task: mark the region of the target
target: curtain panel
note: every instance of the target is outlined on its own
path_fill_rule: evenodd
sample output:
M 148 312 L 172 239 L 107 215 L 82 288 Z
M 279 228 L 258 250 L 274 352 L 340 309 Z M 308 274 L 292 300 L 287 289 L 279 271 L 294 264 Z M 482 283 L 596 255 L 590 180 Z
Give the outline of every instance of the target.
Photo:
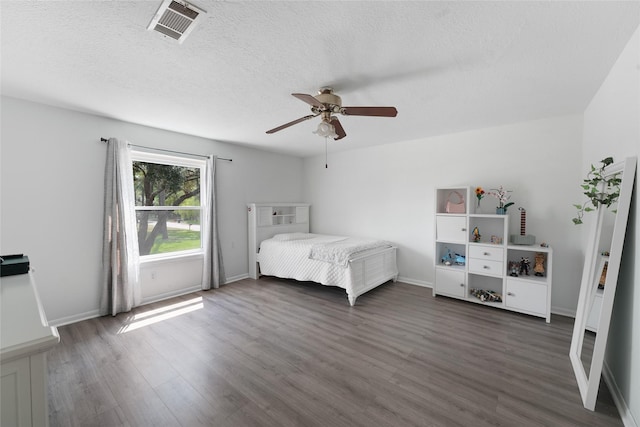
M 105 170 L 105 189 L 102 263 L 102 293 L 100 305 L 100 311 L 102 315 L 110 314 L 114 316 L 118 313 L 128 311 L 141 303 L 141 292 L 139 278 L 139 252 L 138 248 L 132 164 L 129 145 L 126 141 L 110 138 L 107 143 L 107 156 Z
M 217 206 L 215 181 L 216 167 L 216 156 L 211 156 L 206 160 L 205 175 L 202 187 L 203 189 L 201 196 L 205 208 L 202 215 L 202 241 L 204 252 L 204 259 L 202 285 L 203 290 L 214 289 L 225 283 L 225 276 L 217 220 Z

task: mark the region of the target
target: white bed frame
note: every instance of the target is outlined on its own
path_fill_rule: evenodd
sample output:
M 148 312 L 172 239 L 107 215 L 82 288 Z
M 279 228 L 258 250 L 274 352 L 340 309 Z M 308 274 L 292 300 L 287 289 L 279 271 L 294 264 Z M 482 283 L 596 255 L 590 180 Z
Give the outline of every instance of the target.
M 396 247 L 389 247 L 382 250 L 371 253 L 366 253 L 350 260 L 348 268 L 351 269 L 353 288 L 352 294 L 347 293 L 348 299 L 351 306 L 355 305 L 356 298 L 374 288 L 390 280 L 397 281 L 398 273 L 396 261 Z
M 258 259 L 258 252 L 261 242 L 272 237 L 277 234 L 298 232 L 309 233 L 309 204 L 301 203 L 253 203 L 248 205 L 248 238 L 249 278 L 258 279 L 260 275 Z M 398 273 L 396 259 L 397 247 L 390 247 L 379 250 L 372 250 L 355 257 L 349 261 L 348 267 L 352 276 L 352 292 L 347 292 L 347 296 L 351 306 L 355 305 L 356 298 L 374 288 L 390 280 L 397 281 Z M 291 223 L 285 224 L 270 224 L 262 216 L 270 210 L 274 212 L 295 212 L 291 216 Z

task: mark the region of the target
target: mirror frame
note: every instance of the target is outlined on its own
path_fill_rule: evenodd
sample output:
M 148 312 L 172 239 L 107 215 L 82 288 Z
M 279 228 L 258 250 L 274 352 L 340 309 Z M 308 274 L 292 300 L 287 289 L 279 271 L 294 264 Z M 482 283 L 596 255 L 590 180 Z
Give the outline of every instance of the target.
M 607 270 L 601 308 L 591 362 L 588 377 L 581 359 L 583 343 L 586 325 L 599 279 L 600 271 L 598 271 L 601 234 L 603 225 L 604 209 L 597 209 L 597 216 L 590 231 L 586 254 L 569 356 L 572 364 L 582 399 L 585 408 L 593 411 L 595 408 L 608 336 L 612 310 L 618 278 L 623 247 L 629 212 L 636 168 L 636 157 L 628 157 L 622 162 L 613 163 L 604 169 L 603 175 L 607 177 L 619 173 L 621 177 L 620 192 L 614 224 Z

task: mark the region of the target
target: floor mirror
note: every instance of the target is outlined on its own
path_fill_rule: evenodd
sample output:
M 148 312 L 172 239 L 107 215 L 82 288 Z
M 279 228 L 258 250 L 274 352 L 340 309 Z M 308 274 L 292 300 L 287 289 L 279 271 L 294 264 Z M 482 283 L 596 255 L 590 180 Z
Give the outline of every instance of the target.
M 575 321 L 570 350 L 570 357 L 584 407 L 593 411 L 595 407 L 604 359 L 614 299 L 618 278 L 636 168 L 636 157 L 630 157 L 621 162 L 613 163 L 604 168 L 603 177 L 610 177 L 616 174 L 621 178 L 620 193 L 616 204 L 609 207 L 600 207 L 594 212 L 595 216 L 592 220 L 586 251 Z

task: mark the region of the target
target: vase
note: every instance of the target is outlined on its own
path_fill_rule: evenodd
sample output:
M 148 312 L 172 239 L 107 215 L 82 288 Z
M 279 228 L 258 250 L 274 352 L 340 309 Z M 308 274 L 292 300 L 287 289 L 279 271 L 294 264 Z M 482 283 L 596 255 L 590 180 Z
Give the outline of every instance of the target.
M 496 207 L 496 214 L 501 215 L 505 215 L 506 213 L 506 208 L 502 208 L 498 207 L 497 209 Z

